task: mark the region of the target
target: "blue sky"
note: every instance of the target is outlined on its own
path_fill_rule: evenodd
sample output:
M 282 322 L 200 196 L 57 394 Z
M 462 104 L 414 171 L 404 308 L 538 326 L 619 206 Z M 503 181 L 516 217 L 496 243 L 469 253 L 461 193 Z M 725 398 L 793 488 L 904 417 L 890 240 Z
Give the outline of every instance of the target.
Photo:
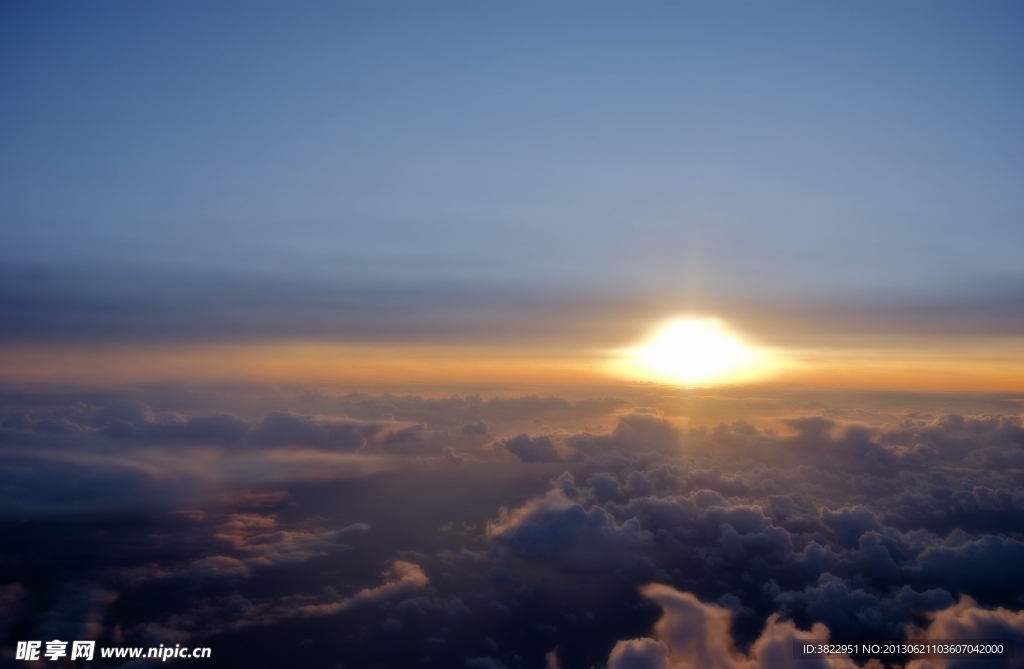
M 519 331 L 579 305 L 599 305 L 605 322 L 639 310 L 641 318 L 688 308 L 740 312 L 749 306 L 816 313 L 802 327 L 826 327 L 837 309 L 876 313 L 873 327 L 899 330 L 901 312 L 928 312 L 925 329 L 963 330 L 962 312 L 993 333 L 1016 329 L 1024 282 L 1019 255 L 1024 236 L 1024 11 L 1015 3 L 451 3 L 6 3 L 0 23 L 0 230 L 5 338 L 84 332 L 102 304 L 120 333 L 161 330 L 151 316 L 187 303 L 180 328 L 200 338 L 234 331 L 219 314 L 230 313 L 258 334 L 333 332 L 341 338 L 387 334 L 413 339 L 434 333 L 430 313 L 461 323 L 482 309 L 514 314 Z M 344 313 L 343 323 L 316 329 L 322 306 Z

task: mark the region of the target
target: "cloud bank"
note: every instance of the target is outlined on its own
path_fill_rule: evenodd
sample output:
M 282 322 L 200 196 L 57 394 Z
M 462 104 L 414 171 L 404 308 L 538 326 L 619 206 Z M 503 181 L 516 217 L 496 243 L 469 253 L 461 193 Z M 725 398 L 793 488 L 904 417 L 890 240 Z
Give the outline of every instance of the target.
M 792 639 L 1014 639 L 1024 643 L 1024 534 L 1024 431 L 1017 397 L 760 391 L 682 392 L 625 388 L 619 397 L 363 395 L 304 389 L 166 387 L 134 390 L 8 390 L 0 407 L 0 521 L 6 580 L 0 585 L 5 653 L 14 640 L 48 637 L 96 638 L 102 645 L 175 643 L 211 646 L 228 663 L 275 667 L 300 653 L 308 666 L 425 666 L 690 667 L 881 666 L 868 656 L 794 660 Z M 959 658 L 898 658 L 908 669 L 975 666 Z

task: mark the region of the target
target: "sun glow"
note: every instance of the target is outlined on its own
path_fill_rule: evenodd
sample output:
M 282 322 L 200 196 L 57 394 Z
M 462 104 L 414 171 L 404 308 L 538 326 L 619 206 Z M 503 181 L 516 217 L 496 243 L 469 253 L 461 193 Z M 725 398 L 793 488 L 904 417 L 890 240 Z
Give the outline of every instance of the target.
M 625 350 L 626 365 L 634 370 L 633 375 L 664 382 L 691 385 L 732 382 L 749 379 L 757 375 L 763 366 L 763 358 L 755 348 L 745 343 L 719 320 L 710 318 L 682 317 L 663 324 L 649 340 L 637 347 Z

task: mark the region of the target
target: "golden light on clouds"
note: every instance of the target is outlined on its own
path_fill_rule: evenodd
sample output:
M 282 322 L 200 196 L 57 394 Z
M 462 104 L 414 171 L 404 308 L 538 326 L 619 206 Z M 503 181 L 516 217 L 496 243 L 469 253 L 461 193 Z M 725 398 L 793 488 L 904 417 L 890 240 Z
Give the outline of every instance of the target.
M 650 337 L 637 346 L 621 351 L 612 365 L 616 373 L 635 379 L 690 386 L 754 381 L 763 378 L 779 365 L 778 355 L 748 342 L 719 319 L 694 316 L 685 316 L 672 319 L 658 326 Z

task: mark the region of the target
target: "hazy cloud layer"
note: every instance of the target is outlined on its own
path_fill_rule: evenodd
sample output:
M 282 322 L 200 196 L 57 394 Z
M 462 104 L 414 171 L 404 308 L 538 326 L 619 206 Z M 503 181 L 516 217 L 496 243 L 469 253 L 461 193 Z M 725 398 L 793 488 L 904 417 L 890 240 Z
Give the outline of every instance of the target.
M 494 281 L 413 280 L 401 281 L 344 277 L 278 277 L 250 274 L 244 276 L 165 274 L 131 268 L 101 271 L 34 266 L 0 270 L 0 345 L 51 344 L 257 342 L 300 339 L 378 345 L 383 343 L 554 345 L 621 347 L 635 342 L 655 323 L 679 311 L 681 301 L 690 312 L 716 314 L 744 332 L 774 345 L 814 346 L 829 343 L 898 343 L 911 334 L 918 346 L 925 341 L 955 342 L 962 337 L 1017 338 L 1024 324 L 1024 289 L 1019 278 L 1006 278 L 996 285 L 978 284 L 960 293 L 835 298 L 759 296 L 753 285 L 740 292 L 715 292 L 707 288 L 682 300 L 675 294 L 637 296 L 629 286 L 613 284 L 587 288 L 562 284 L 557 288 L 525 279 Z

